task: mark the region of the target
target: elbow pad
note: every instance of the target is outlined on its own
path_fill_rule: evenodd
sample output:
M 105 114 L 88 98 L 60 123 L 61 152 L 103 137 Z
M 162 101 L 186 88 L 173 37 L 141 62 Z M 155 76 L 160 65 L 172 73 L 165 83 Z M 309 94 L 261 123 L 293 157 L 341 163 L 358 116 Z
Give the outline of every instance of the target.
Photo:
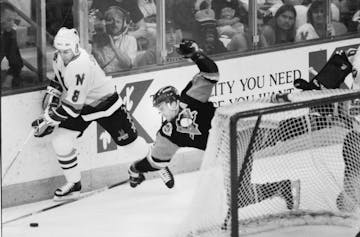
M 204 52 L 198 51 L 193 54 L 191 58 L 198 67 L 201 72 L 208 73 L 218 73 L 218 68 L 215 62 L 203 53 Z

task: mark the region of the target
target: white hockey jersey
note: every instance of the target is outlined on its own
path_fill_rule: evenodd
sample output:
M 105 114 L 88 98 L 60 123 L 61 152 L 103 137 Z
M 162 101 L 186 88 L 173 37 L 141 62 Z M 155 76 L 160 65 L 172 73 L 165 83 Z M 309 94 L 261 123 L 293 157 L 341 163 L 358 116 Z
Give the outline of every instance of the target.
M 108 116 L 110 115 L 121 106 L 122 102 L 115 89 L 115 85 L 111 77 L 107 77 L 96 61 L 93 56 L 88 54 L 85 50 L 80 48 L 80 54 L 77 56 L 65 66 L 61 57 L 56 51 L 53 60 L 53 68 L 56 76 L 54 80 L 61 85 L 62 91 L 62 95 L 60 107 L 55 110 L 55 114 L 59 115 L 59 122 L 70 116 L 75 117 L 81 115 L 85 121 L 89 121 Z

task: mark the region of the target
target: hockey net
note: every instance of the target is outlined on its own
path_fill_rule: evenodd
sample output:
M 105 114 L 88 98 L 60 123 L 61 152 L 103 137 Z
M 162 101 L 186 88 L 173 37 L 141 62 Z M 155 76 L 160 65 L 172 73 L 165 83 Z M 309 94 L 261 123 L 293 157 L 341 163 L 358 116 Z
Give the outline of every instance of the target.
M 277 228 L 301 225 L 336 225 L 352 227 L 359 227 L 360 201 L 360 128 L 359 124 L 360 106 L 360 91 L 335 89 L 337 90 L 309 91 L 269 97 L 260 101 L 244 102 L 218 108 L 213 119 L 207 146 L 199 173 L 199 181 L 186 219 L 178 230 L 176 236 L 194 237 L 199 236 L 242 236 Z

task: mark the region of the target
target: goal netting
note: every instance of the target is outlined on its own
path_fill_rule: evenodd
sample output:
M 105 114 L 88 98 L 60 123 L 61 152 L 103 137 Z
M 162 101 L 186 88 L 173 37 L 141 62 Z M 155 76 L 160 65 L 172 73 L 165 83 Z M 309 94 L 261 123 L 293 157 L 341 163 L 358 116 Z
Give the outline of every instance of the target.
M 177 237 L 234 236 L 234 231 L 241 236 L 277 228 L 299 225 L 323 225 L 360 226 L 359 216 L 360 212 L 360 128 L 359 124 L 360 106 L 360 91 L 335 89 L 337 90 L 309 91 L 288 94 L 276 95 L 261 100 L 244 102 L 218 108 L 213 119 L 207 146 L 199 173 L 199 178 L 188 215 L 177 231 Z

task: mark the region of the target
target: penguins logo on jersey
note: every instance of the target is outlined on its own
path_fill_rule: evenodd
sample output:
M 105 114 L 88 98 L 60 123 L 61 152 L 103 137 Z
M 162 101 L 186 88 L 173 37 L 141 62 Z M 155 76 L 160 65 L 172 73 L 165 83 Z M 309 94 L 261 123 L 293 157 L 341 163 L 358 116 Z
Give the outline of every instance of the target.
M 172 128 L 172 124 L 169 122 L 167 124 L 162 127 L 162 130 L 165 135 L 170 136 L 171 136 L 173 127 Z
M 198 128 L 198 124 L 195 123 L 196 118 L 197 114 L 197 111 L 192 111 L 188 108 L 185 108 L 179 113 L 177 118 L 176 121 L 176 130 L 181 133 L 185 133 L 189 134 L 190 138 L 194 140 L 195 135 L 201 135 L 201 133 Z

